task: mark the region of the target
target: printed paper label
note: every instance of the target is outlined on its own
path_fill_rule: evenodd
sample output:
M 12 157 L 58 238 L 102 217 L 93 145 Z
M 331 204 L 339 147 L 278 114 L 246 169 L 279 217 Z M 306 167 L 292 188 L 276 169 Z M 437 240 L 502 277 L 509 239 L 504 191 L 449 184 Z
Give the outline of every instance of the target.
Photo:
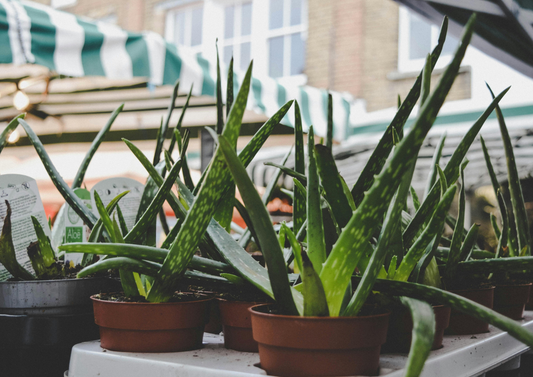
M 50 231 L 48 223 L 36 182 L 33 178 L 27 176 L 15 174 L 8 174 L 4 175 L 0 175 L 0 230 L 4 223 L 7 212 L 6 199 L 11 207 L 12 232 L 13 242 L 18 262 L 29 271 L 33 272 L 30 260 L 27 254 L 27 248 L 30 243 L 37 241 L 37 238 L 31 218 L 32 215 L 37 218 L 41 225 L 46 235 L 50 238 Z M 0 264 L 0 281 L 7 280 L 12 275 Z
M 62 243 L 87 242 L 90 231 L 76 212 L 67 204 L 65 204 L 65 209 L 63 212 L 63 219 L 58 226 L 62 226 L 64 228 L 63 232 Z M 74 192 L 88 208 L 92 210 L 91 195 L 89 191 L 83 188 L 76 188 Z M 76 265 L 82 262 L 83 253 L 65 253 L 65 261 L 71 261 Z
M 131 230 L 134 225 L 142 197 L 144 186 L 143 184 L 129 178 L 118 177 L 114 178 L 110 178 L 97 183 L 91 190 L 91 195 L 93 206 L 93 212 L 99 217 L 94 198 L 94 192 L 97 191 L 105 207 L 106 205 L 119 194 L 125 191 L 130 191 L 119 202 L 119 206 L 125 220 L 128 230 Z M 111 217 L 113 218 L 114 212 Z

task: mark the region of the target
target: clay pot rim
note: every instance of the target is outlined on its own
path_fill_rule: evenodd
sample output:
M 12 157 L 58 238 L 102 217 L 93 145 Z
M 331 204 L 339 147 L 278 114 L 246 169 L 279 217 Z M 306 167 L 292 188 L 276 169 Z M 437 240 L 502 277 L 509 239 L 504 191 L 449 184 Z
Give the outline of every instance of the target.
M 469 292 L 484 291 L 493 290 L 497 287 L 494 285 L 487 287 L 475 288 L 467 289 L 453 290 L 449 290 L 449 292 L 454 293 Z
M 301 319 L 307 321 L 326 321 L 324 320 L 341 321 L 363 319 L 367 319 L 379 317 L 387 317 L 391 315 L 391 311 L 387 310 L 383 313 L 371 315 L 363 316 L 339 316 L 335 317 L 327 316 L 304 316 L 275 314 L 269 313 L 263 313 L 254 309 L 265 306 L 270 306 L 275 304 L 269 303 L 266 304 L 259 304 L 248 308 L 248 311 L 253 314 L 266 318 L 272 318 L 274 317 L 282 319 L 288 319 L 297 320 Z
M 105 276 L 94 276 L 92 277 L 71 278 L 63 279 L 38 279 L 30 280 L 8 281 L 4 281 L 0 282 L 0 285 L 11 285 L 36 284 L 63 282 L 86 281 L 90 280 L 94 280 L 113 279 Z
M 495 288 L 504 287 L 522 287 L 529 286 L 533 285 L 533 283 L 531 282 L 527 283 L 523 283 L 513 284 L 496 284 Z
M 158 303 L 160 302 L 130 302 L 112 301 L 99 299 L 95 297 L 97 295 L 93 295 L 89 297 L 92 301 L 97 302 L 108 304 L 124 305 L 147 306 L 157 305 L 170 306 L 181 304 L 192 304 L 209 301 L 213 300 L 213 297 L 208 297 L 195 300 L 186 301 L 164 302 Z
M 238 300 L 226 299 L 218 297 L 215 297 L 215 300 L 225 302 L 244 303 L 249 303 L 253 305 L 268 304 L 273 304 L 271 303 L 264 302 L 260 301 L 256 301 Z

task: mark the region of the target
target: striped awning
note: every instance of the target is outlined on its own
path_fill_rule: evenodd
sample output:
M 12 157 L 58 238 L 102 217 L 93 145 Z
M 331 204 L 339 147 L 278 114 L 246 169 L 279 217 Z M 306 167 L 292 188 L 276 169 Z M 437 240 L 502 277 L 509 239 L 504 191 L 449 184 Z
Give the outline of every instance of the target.
M 33 2 L 10 0 L 0 0 L 0 63 L 26 64 L 31 63 L 42 65 L 62 75 L 77 77 L 84 76 L 101 76 L 112 79 L 127 79 L 135 77 L 147 77 L 151 85 L 172 85 L 179 79 L 181 92 L 186 93 L 193 84 L 193 95 L 215 96 L 216 63 L 179 49 L 154 32 L 132 33 L 111 24 L 89 20 Z M 327 124 L 327 91 L 307 86 L 292 86 L 267 77 L 254 77 L 247 107 L 270 117 L 288 100 L 296 99 L 300 105 L 305 130 L 312 124 L 318 136 L 325 136 Z M 349 94 L 331 92 L 333 98 L 334 116 L 334 138 L 342 140 L 347 136 L 352 98 Z M 292 111 L 281 123 L 291 126 L 294 124 L 294 115 Z M 243 74 L 236 72 L 234 81 L 237 86 Z

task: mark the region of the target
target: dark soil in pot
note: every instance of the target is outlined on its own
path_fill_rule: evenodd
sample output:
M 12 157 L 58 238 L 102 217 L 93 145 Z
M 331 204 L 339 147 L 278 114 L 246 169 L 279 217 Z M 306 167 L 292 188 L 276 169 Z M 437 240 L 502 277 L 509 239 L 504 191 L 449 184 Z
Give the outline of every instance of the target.
M 395 307 L 390 319 L 389 329 L 386 342 L 382 348 L 382 353 L 394 353 L 398 352 L 403 353 L 408 353 L 410 348 L 413 324 L 411 316 L 408 310 L 402 306 Z M 449 326 L 451 310 L 451 308 L 441 305 L 432 306 L 435 314 L 436 327 L 432 350 L 438 349 L 442 347 L 443 338 L 445 329 Z
M 377 375 L 379 368 L 379 358 L 381 345 L 385 342 L 390 312 L 369 316 L 347 317 L 305 317 L 280 315 L 271 313 L 272 305 L 259 305 L 250 309 L 252 316 L 253 337 L 258 342 L 261 367 L 266 370 L 268 374 L 280 376 L 324 376 Z
M 496 285 L 494 296 L 494 310 L 512 319 L 519 320 L 523 318 L 524 311 L 526 304 L 529 300 L 532 283 L 524 283 L 522 284 Z
M 450 320 L 450 324 L 446 332 L 447 334 L 460 335 L 475 334 L 484 333 L 489 331 L 489 324 L 458 311 L 452 310 Z M 492 309 L 494 300 L 494 286 L 490 286 L 488 287 L 483 287 L 464 290 L 451 290 L 451 292 L 466 298 Z
M 172 301 L 164 303 L 151 303 L 140 300 L 125 299 L 119 295 L 102 295 L 92 296 L 95 320 L 100 329 L 101 346 L 109 350 L 129 352 L 172 352 L 183 351 L 201 348 L 204 329 L 208 319 L 208 305 L 212 297 L 207 297 L 203 295 L 181 293 L 174 296 Z

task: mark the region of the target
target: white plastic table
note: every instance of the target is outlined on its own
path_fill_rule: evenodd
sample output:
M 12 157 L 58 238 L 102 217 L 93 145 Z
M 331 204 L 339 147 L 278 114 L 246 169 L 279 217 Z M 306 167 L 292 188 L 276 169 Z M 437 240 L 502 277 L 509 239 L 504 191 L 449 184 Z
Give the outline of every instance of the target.
M 73 346 L 68 377 L 223 377 L 227 376 L 248 377 L 267 375 L 258 365 L 260 356 L 256 353 L 248 353 L 228 350 L 223 347 L 223 337 L 218 335 L 204 334 L 204 348 L 194 351 L 171 353 L 129 353 L 108 351 L 101 348 L 98 341 L 81 343 Z M 530 349 L 506 333 L 491 326 L 489 333 L 463 336 L 444 336 L 443 348 L 432 352 L 425 365 L 422 377 L 437 377 L 478 376 L 503 364 L 526 352 Z M 406 354 L 382 354 L 380 360 L 380 376 L 399 377 L 404 375 L 403 369 L 406 359 Z M 522 322 L 523 326 L 533 332 L 533 312 L 526 312 L 525 318 Z

